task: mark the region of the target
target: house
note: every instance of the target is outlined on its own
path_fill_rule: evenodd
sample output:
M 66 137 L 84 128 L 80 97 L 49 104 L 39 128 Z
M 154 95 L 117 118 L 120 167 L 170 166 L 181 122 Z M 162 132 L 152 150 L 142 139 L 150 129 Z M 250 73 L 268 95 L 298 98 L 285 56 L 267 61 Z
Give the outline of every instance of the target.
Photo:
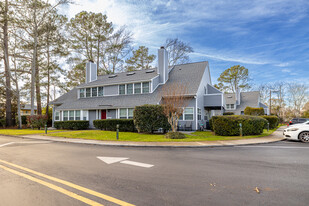
M 191 99 L 188 105 L 184 110 L 184 113 L 178 125 L 185 126 L 190 126 L 192 130 L 197 130 L 202 123 L 207 120 L 219 110 L 219 114 L 223 112 L 223 94 L 212 86 L 209 66 L 207 61 L 177 65 L 170 68 L 168 66 L 168 54 L 165 48 L 161 47 L 158 51 L 158 61 L 157 68 L 153 69 L 133 71 L 99 76 L 97 74 L 97 66 L 92 62 L 86 63 L 86 82 L 78 86 L 50 103 L 53 105 L 53 122 L 57 121 L 76 120 L 89 120 L 90 128 L 93 128 L 93 120 L 100 119 L 128 119 L 133 118 L 133 111 L 136 106 L 147 104 L 160 104 L 161 99 L 160 92 L 164 86 L 168 86 L 174 83 L 181 83 L 186 85 L 188 91 L 186 96 Z
M 26 116 L 31 114 L 31 105 L 29 104 L 21 104 L 21 114 L 22 116 Z M 37 108 L 35 105 L 34 110 L 34 114 L 37 114 Z
M 246 107 L 260 108 L 260 107 L 264 108 L 264 113 L 268 115 L 269 115 L 269 111 L 268 106 L 267 106 L 260 101 L 260 92 L 258 91 L 242 92 L 238 89 L 237 88 L 236 93 L 225 93 L 224 96 L 224 108 L 225 112 L 232 112 L 236 115 L 243 115 Z

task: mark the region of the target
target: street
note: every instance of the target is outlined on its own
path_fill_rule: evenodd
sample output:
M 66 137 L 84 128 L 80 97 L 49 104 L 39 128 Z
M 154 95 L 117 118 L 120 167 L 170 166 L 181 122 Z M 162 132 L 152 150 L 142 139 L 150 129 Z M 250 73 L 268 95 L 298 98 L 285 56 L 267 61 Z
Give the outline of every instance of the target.
M 0 205 L 9 206 L 21 205 L 25 206 L 46 205 L 184 205 L 309 205 L 309 144 L 289 141 L 285 141 L 267 144 L 227 147 L 199 148 L 140 148 L 87 145 L 33 140 L 3 136 L 0 137 Z

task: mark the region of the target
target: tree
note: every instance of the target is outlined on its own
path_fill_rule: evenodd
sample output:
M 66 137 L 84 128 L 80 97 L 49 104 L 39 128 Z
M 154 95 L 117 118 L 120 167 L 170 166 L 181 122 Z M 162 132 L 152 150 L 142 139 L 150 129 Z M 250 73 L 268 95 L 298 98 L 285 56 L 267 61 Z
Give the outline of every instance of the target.
M 296 116 L 300 116 L 301 112 L 301 110 L 304 106 L 308 100 L 308 86 L 304 84 L 298 83 L 292 83 L 288 84 L 288 92 L 290 105 L 292 108 L 292 109 L 296 111 Z
M 127 65 L 126 68 L 127 71 L 132 71 L 136 70 L 149 69 L 153 67 L 150 65 L 154 60 L 157 57 L 154 55 L 149 55 L 148 52 L 149 49 L 147 47 L 143 46 L 139 46 L 139 47 L 137 50 L 133 51 L 133 56 L 129 59 L 126 60 Z
M 226 92 L 231 92 L 235 93 L 237 88 L 244 89 L 249 89 L 250 87 L 249 83 L 248 83 L 250 79 L 249 78 L 249 73 L 248 69 L 243 66 L 237 65 L 235 65 L 225 70 L 220 76 L 217 80 L 218 82 L 219 83 L 215 85 L 215 87 Z
M 169 56 L 169 66 L 173 66 L 179 64 L 188 63 L 190 60 L 188 54 L 194 52 L 192 47 L 187 43 L 183 42 L 177 38 L 174 39 L 168 38 L 165 43 L 165 47 L 168 52 Z
M 160 97 L 162 98 L 161 101 L 164 111 L 164 113 L 166 116 L 171 127 L 173 132 L 176 132 L 178 124 L 179 118 L 183 113 L 184 112 L 184 108 L 188 105 L 190 99 L 192 98 L 185 96 L 189 93 L 188 92 L 187 86 L 181 83 L 173 83 L 168 85 L 164 85 L 159 93 Z

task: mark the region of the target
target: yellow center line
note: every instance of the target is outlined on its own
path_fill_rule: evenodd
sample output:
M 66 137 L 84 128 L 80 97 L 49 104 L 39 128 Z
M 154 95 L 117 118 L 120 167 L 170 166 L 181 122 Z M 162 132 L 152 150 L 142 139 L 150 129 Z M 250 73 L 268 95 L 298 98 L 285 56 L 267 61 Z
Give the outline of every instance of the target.
M 134 205 L 123 201 L 112 197 L 98 192 L 92 190 L 75 184 L 67 181 L 63 180 L 38 172 L 35 171 L 18 165 L 2 160 L 0 160 L 0 162 L 20 169 L 28 172 L 45 178 L 51 180 L 65 185 L 70 187 L 81 191 L 92 195 L 106 200 L 122 206 L 134 206 Z
M 94 201 L 84 197 L 76 194 L 72 192 L 62 188 L 50 183 L 44 181 L 31 176 L 20 172 L 4 166 L 2 165 L 0 165 L 0 169 L 1 168 L 12 173 L 30 180 L 45 186 L 57 191 L 75 199 L 76 199 L 89 205 L 96 206 L 103 206 L 103 205 Z

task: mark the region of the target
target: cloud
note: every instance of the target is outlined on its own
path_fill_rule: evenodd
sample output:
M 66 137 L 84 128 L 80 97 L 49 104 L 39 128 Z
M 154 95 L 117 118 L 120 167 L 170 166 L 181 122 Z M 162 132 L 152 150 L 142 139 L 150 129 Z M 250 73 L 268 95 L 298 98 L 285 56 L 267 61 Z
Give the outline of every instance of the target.
M 290 73 L 293 72 L 289 69 L 282 69 L 281 71 L 284 73 Z

